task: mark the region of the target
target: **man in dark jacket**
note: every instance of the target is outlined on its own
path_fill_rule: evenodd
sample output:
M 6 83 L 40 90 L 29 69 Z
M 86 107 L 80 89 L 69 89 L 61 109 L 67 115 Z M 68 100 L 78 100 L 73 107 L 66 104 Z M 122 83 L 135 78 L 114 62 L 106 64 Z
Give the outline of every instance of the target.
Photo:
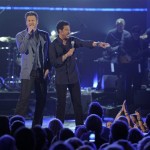
M 76 125 L 80 125 L 83 124 L 83 117 L 81 101 L 81 95 L 79 78 L 78 73 L 78 69 L 76 63 L 76 59 L 74 53 L 76 48 L 83 47 L 87 47 L 91 48 L 97 46 L 106 48 L 105 47 L 109 45 L 106 43 L 101 42 L 87 41 L 79 39 L 75 37 L 71 37 L 70 34 L 70 26 L 68 22 L 64 21 L 60 21 L 59 23 L 58 21 L 57 27 L 58 37 L 51 43 L 50 48 L 50 56 L 51 64 L 55 67 L 56 71 L 56 77 L 55 79 L 56 83 L 57 103 L 56 117 L 60 119 L 63 123 L 64 122 L 65 112 L 66 99 L 67 89 L 68 88 L 70 93 L 75 115 L 75 119 Z

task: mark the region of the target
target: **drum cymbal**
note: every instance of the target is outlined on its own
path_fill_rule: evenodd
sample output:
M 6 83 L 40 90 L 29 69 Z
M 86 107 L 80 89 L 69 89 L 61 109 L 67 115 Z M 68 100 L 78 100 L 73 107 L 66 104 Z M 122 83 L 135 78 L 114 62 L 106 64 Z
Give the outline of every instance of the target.
M 0 37 L 0 42 L 7 42 L 5 43 L 9 42 L 7 43 L 11 42 L 15 42 L 15 38 L 11 37 Z

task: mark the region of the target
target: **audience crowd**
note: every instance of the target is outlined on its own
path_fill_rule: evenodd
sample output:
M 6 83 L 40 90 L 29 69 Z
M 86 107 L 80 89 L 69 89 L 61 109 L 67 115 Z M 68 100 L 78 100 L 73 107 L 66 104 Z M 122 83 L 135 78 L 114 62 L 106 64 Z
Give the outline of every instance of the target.
M 31 128 L 27 127 L 25 123 L 25 118 L 19 115 L 12 116 L 10 117 L 2 115 L 0 117 L 0 150 L 76 150 L 136 150 L 150 150 L 150 113 L 143 119 L 139 110 L 136 110 L 134 114 L 129 114 L 127 108 L 126 101 L 123 102 L 121 109 L 116 116 L 113 121 L 105 122 L 105 118 L 102 107 L 99 102 L 95 101 L 90 103 L 87 115 L 83 124 L 76 126 L 74 131 L 68 128 L 64 127 L 63 123 L 59 119 L 55 118 L 51 119 L 48 124 L 46 128 L 38 124 Z

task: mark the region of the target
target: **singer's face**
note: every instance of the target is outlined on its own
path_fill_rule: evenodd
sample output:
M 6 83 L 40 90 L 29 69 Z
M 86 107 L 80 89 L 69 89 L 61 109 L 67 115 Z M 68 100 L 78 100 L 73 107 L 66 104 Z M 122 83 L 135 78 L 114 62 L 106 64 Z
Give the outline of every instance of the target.
M 29 30 L 29 28 L 35 31 L 37 29 L 38 21 L 36 17 L 34 16 L 28 16 L 26 19 L 26 25 Z
M 66 25 L 68 26 L 64 26 L 62 30 L 59 30 L 59 34 L 62 39 L 68 39 L 69 38 L 70 30 L 70 26 Z

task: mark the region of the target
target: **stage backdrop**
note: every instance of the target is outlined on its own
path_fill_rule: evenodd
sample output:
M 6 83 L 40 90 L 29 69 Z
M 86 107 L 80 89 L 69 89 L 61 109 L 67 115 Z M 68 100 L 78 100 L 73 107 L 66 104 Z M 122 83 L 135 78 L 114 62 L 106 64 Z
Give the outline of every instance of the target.
M 115 26 L 115 22 L 117 18 L 124 18 L 126 22 L 126 29 L 130 32 L 133 25 L 139 25 L 142 29 L 143 34 L 146 29 L 148 24 L 149 16 L 147 17 L 149 13 L 149 7 L 147 11 L 114 11 L 107 11 L 106 8 L 132 8 L 147 8 L 147 0 L 60 0 L 13 0 L 14 1 L 6 0 L 0 0 L 0 6 L 9 6 L 12 10 L 2 9 L 1 8 L 0 15 L 0 37 L 10 37 L 15 38 L 16 33 L 26 28 L 25 23 L 24 15 L 27 10 L 13 10 L 14 6 L 22 7 L 26 6 L 31 8 L 31 11 L 35 6 L 40 7 L 59 7 L 61 11 L 36 10 L 39 15 L 39 28 L 48 31 L 49 33 L 53 30 L 55 30 L 56 23 L 60 20 L 66 20 L 70 22 L 72 31 L 79 31 L 79 33 L 75 35 L 80 38 L 88 40 L 88 39 L 98 41 L 104 41 L 106 36 L 107 32 Z M 102 48 L 89 49 L 85 48 L 79 48 L 76 53 L 78 66 L 79 66 L 81 85 L 84 87 L 89 87 L 93 86 L 93 80 L 96 75 L 100 72 L 102 72 L 102 69 L 100 65 L 94 61 L 102 56 Z M 19 57 L 17 53 L 17 48 L 11 47 L 9 52 L 7 49 L 1 49 L 2 45 L 10 47 L 10 43 L 4 42 L 0 42 L 0 76 L 6 78 L 10 74 L 14 74 L 19 77 L 19 71 L 20 67 L 17 61 Z M 67 11 L 63 8 L 96 8 L 96 10 L 99 8 L 105 8 L 104 11 Z M 10 72 L 9 67 L 12 62 L 14 64 L 14 68 Z M 7 60 L 11 53 L 13 60 Z M 14 42 L 14 39 L 11 40 Z

